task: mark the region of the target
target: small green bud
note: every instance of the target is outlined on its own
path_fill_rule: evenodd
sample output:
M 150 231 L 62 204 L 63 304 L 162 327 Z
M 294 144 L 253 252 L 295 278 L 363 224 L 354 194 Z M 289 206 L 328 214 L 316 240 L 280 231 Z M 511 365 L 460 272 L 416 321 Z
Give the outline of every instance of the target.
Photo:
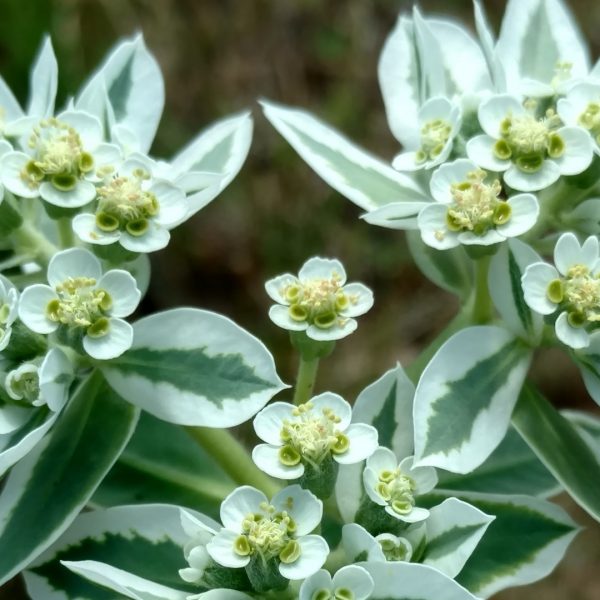
M 119 220 L 113 215 L 103 212 L 97 213 L 95 218 L 97 227 L 101 230 L 107 232 L 111 232 L 116 230 L 119 226 Z
M 337 317 L 335 312 L 331 311 L 332 312 L 327 312 L 322 314 L 316 315 L 314 319 L 314 323 L 318 328 L 325 329 L 331 328 L 335 324 Z
M 87 153 L 88 152 L 84 152 L 79 156 L 78 165 L 79 169 L 82 173 L 86 173 L 92 170 L 94 165 L 94 160 L 91 154 Z
M 304 307 L 299 304 L 292 304 L 289 308 L 289 314 L 291 318 L 295 321 L 301 322 L 306 320 L 308 316 L 308 310 Z
M 140 237 L 148 230 L 149 224 L 147 220 L 143 218 L 126 223 L 126 228 L 127 232 L 136 237 Z
M 540 154 L 536 154 L 534 155 L 522 156 L 516 159 L 516 166 L 522 171 L 526 173 L 533 173 L 538 171 L 542 167 L 543 163 L 543 156 Z
M 510 158 L 512 154 L 512 152 L 508 144 L 505 140 L 501 139 L 495 143 L 493 150 L 494 155 L 499 159 L 506 160 Z
M 569 324 L 573 327 L 577 328 L 581 327 L 586 324 L 586 319 L 585 314 L 578 312 L 573 311 L 573 312 L 568 313 L 567 319 Z
M 562 138 L 557 134 L 555 133 L 550 135 L 548 145 L 548 155 L 552 158 L 557 158 L 563 155 L 565 150 L 565 144 Z
M 336 442 L 332 445 L 331 450 L 333 454 L 342 454 L 346 452 L 349 448 L 350 442 L 347 436 L 340 432 L 336 434 Z

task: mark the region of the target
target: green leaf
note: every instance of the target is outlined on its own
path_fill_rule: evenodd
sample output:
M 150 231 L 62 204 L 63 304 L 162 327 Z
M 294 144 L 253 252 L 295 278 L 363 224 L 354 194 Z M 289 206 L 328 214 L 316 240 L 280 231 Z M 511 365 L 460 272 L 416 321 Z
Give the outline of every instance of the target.
M 541 337 L 543 326 L 543 317 L 531 310 L 525 301 L 521 282 L 521 278 L 527 266 L 542 259 L 532 248 L 516 239 L 510 239 L 507 244 L 503 244 L 491 260 L 488 281 L 488 285 L 493 302 L 507 327 L 515 334 L 537 344 Z
M 134 435 L 114 466 L 94 495 L 93 502 L 102 506 L 164 502 L 196 509 L 214 518 L 218 518 L 221 501 L 235 488 L 235 484 L 216 464 L 213 458 L 197 445 L 186 432 L 179 427 L 157 419 L 143 412 Z
M 60 536 L 86 504 L 98 485 L 114 463 L 132 434 L 138 417 L 138 410 L 121 399 L 106 383 L 99 372 L 94 372 L 80 387 L 56 423 L 50 435 L 13 469 L 0 496 L 0 548 L 11 548 L 10 552 L 0 552 L 0 584 L 8 580 L 31 561 Z
M 403 201 L 419 203 L 428 202 L 428 198 L 418 184 L 412 178 L 393 169 L 389 165 L 356 146 L 332 128 L 305 111 L 280 105 L 263 100 L 261 102 L 266 117 L 270 122 L 317 174 L 336 190 L 363 209 L 371 210 L 392 202 Z
M 590 343 L 588 347 L 582 350 L 573 352 L 571 354 L 581 373 L 584 383 L 589 394 L 596 403 L 600 406 L 600 335 L 598 333 L 590 335 Z
M 563 509 L 547 501 L 526 496 L 512 496 L 468 493 L 458 494 L 459 498 L 478 508 L 485 513 L 496 516 L 456 580 L 478 596 L 487 597 L 505 588 L 534 582 L 549 574 L 562 558 L 568 546 L 579 530 L 577 526 Z M 421 497 L 420 502 L 432 506 L 439 503 L 441 497 L 437 491 L 425 497 Z
M 102 363 L 101 368 L 111 386 L 126 399 L 161 419 L 179 424 L 215 427 L 230 427 L 246 421 L 262 408 L 275 394 L 286 387 L 277 376 L 272 356 L 261 342 L 227 318 L 208 311 L 188 308 L 182 308 L 158 313 L 142 319 L 134 324 L 134 341 L 131 349 L 117 359 Z
M 456 474 L 438 469 L 439 480 L 437 489 L 452 490 L 460 492 L 477 492 L 499 494 L 521 494 L 545 497 L 553 495 L 562 489 L 556 480 L 524 441 L 514 428 L 510 427 L 501 443 L 484 463 L 471 472 L 464 474 Z
M 527 385 L 522 392 L 514 412 L 512 422 L 516 429 L 548 469 L 563 486 L 577 503 L 593 517 L 600 522 L 600 461 L 572 424 L 555 409 L 538 391 Z
M 438 250 L 429 246 L 422 241 L 419 231 L 409 231 L 406 238 L 412 256 L 417 266 L 425 276 L 438 286 L 466 300 L 473 287 L 473 272 L 472 261 L 467 255 L 462 245 L 448 250 Z
M 178 570 L 188 566 L 183 553 L 183 547 L 190 539 L 181 526 L 180 509 L 176 506 L 156 504 L 118 507 L 81 514 L 58 540 L 27 569 L 25 576 L 28 591 L 34 600 L 46 600 L 51 589 L 57 594 L 57 598 L 87 600 L 106 599 L 115 597 L 63 567 L 60 562 L 92 561 L 105 564 L 147 581 L 148 583 L 190 593 L 198 591 L 196 587 L 186 583 L 179 577 Z M 199 518 L 210 528 L 219 528 L 217 523 L 196 513 L 195 517 Z
M 600 463 L 600 418 L 596 414 L 592 414 L 584 411 L 572 410 L 565 410 L 560 413 L 571 422 L 596 456 Z
M 414 408 L 415 434 L 415 457 L 419 465 L 430 465 L 458 473 L 467 473 L 482 464 L 502 440 L 508 428 L 511 414 L 529 366 L 530 353 L 522 342 L 505 330 L 495 326 L 480 326 L 463 329 L 445 342 L 423 372 L 416 390 Z

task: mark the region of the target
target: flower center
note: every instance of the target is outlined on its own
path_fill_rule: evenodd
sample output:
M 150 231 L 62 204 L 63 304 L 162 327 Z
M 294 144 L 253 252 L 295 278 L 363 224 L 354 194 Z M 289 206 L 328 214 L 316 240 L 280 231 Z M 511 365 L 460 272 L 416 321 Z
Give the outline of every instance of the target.
M 7 392 L 10 397 L 15 400 L 31 404 L 38 399 L 40 391 L 39 384 L 38 367 L 30 362 L 22 365 L 18 368 L 8 373 L 5 383 Z
M 414 491 L 416 487 L 414 480 L 397 469 L 392 471 L 388 470 L 381 471 L 379 475 L 379 480 L 376 486 L 376 491 L 392 508 L 397 513 L 403 515 L 410 513 L 415 504 L 414 495 Z
M 415 162 L 419 164 L 437 158 L 443 150 L 452 132 L 452 126 L 449 122 L 442 119 L 435 119 L 426 122 L 421 129 L 421 145 L 415 156 Z
M 301 322 L 305 321 L 322 329 L 329 329 L 337 323 L 341 325 L 346 321 L 339 315 L 351 304 L 356 304 L 358 300 L 357 296 L 346 294 L 343 290 L 340 276 L 334 273 L 330 279 L 313 279 L 300 283 L 296 283 L 286 286 L 283 291 L 283 295 L 290 302 L 289 313 L 293 320 Z
M 79 277 L 75 278 L 69 278 L 55 288 L 58 298 L 50 301 L 46 308 L 46 317 L 52 321 L 71 327 L 87 328 L 87 334 L 93 337 L 101 337 L 107 334 L 109 329 L 109 321 L 106 316 L 112 305 L 112 300 L 109 294 L 104 290 L 96 288 L 96 280 L 92 278 Z
M 559 85 L 571 79 L 572 77 L 572 71 L 573 63 L 566 61 L 558 61 L 555 66 L 554 71 L 554 76 L 551 82 L 551 86 L 556 89 Z
M 520 170 L 527 173 L 532 173 L 538 171 L 546 158 L 558 158 L 564 153 L 565 147 L 563 139 L 554 131 L 560 124 L 560 120 L 552 109 L 548 109 L 544 118 L 538 120 L 533 113 L 535 106 L 531 105 L 531 113 L 514 117 L 509 115 L 500 124 L 500 139 L 494 144 L 494 153 L 497 158 L 504 160 L 511 159 Z
M 2 341 L 7 332 L 6 323 L 7 325 L 10 315 L 11 309 L 11 305 L 7 303 L 0 304 L 0 342 Z
M 589 268 L 584 265 L 575 265 L 568 270 L 566 278 L 556 279 L 549 283 L 547 290 L 547 296 L 554 304 L 560 304 L 563 309 L 567 311 L 569 323 L 575 327 L 581 327 L 587 323 L 600 321 L 600 278 L 590 272 Z
M 596 143 L 600 143 L 600 102 L 590 102 L 584 111 L 579 117 L 578 121 L 579 125 L 588 130 L 596 142 Z
M 411 551 L 411 547 L 409 542 L 403 538 L 398 538 L 394 536 L 384 534 L 385 536 L 380 536 L 377 540 L 384 554 L 387 561 L 405 561 L 410 560 Z
M 235 539 L 234 546 L 234 553 L 243 556 L 249 556 L 257 554 L 267 561 L 277 556 L 283 563 L 292 563 L 298 559 L 301 551 L 298 543 L 293 537 L 296 530 L 296 524 L 286 511 L 277 512 L 273 506 L 263 503 L 260 507 L 263 513 L 249 513 L 242 522 L 242 534 Z
M 293 411 L 294 420 L 285 420 L 280 433 L 281 438 L 285 445 L 279 450 L 279 459 L 285 466 L 294 466 L 304 459 L 314 465 L 318 465 L 332 453 L 337 454 L 344 454 L 349 449 L 349 439 L 336 426 L 342 420 L 328 408 L 323 408 L 320 413 L 313 410 L 315 406 L 310 402 L 297 406 Z
M 42 120 L 34 129 L 28 144 L 33 151 L 33 157 L 26 165 L 21 175 L 22 179 L 34 188 L 43 181 L 48 180 L 57 189 L 61 191 L 70 191 L 76 186 L 78 180 L 93 169 L 94 163 L 93 156 L 84 150 L 79 134 L 74 128 L 54 118 Z
M 124 229 L 132 235 L 141 236 L 148 228 L 148 219 L 159 212 L 159 203 L 155 195 L 142 189 L 143 182 L 149 179 L 151 175 L 139 168 L 130 177 L 115 177 L 107 184 L 97 189 L 98 205 L 96 216 L 96 223 L 100 230 L 109 232 L 119 229 Z
M 451 191 L 453 202 L 447 210 L 446 221 L 447 226 L 450 231 L 470 231 L 477 235 L 484 235 L 491 228 L 509 221 L 511 214 L 511 206 L 498 197 L 502 189 L 500 183 L 497 179 L 491 184 L 483 183 L 487 173 L 481 170 L 468 173 L 466 181 L 452 184 Z

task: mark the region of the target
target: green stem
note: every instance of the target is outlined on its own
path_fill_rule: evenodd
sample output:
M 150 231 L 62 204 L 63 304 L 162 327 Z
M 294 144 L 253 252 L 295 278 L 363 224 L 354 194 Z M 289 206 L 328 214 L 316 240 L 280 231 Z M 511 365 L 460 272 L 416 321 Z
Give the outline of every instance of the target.
M 28 222 L 24 222 L 21 226 L 12 233 L 12 239 L 14 243 L 14 249 L 17 254 L 28 254 L 34 257 L 46 267 L 50 260 L 58 250 L 47 238 Z
M 323 568 L 327 569 L 331 573 L 333 574 L 339 570 L 339 569 L 348 564 L 348 559 L 344 550 L 341 544 L 339 546 L 330 552 L 325 563 Z
M 294 393 L 293 401 L 295 405 L 299 405 L 308 401 L 312 396 L 319 364 L 319 358 L 306 359 L 300 356 L 300 358 L 298 373 Z
M 75 244 L 75 240 L 72 225 L 72 220 L 68 217 L 63 217 L 56 220 L 59 237 L 61 248 L 65 249 L 73 247 Z
M 280 487 L 257 467 L 251 459 L 248 451 L 228 430 L 202 427 L 194 427 L 190 426 L 185 428 L 192 438 L 213 457 L 228 475 L 239 485 L 250 485 L 260 490 L 270 498 L 279 491 Z
M 491 255 L 485 255 L 475 261 L 475 294 L 472 311 L 472 323 L 479 324 L 487 323 L 492 320 L 493 314 L 493 307 L 491 298 L 489 293 L 488 282 L 488 274 L 491 257 Z

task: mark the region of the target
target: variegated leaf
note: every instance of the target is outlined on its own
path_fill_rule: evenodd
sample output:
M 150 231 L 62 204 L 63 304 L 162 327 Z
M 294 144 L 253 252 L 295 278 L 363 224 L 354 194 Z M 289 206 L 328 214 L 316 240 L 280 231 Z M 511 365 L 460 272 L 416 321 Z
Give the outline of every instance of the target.
M 52 430 L 51 434 L 12 470 L 0 497 L 0 547 L 12 550 L 0 553 L 0 584 L 6 581 L 32 561 L 61 535 L 88 501 L 99 484 L 116 460 L 132 434 L 138 417 L 137 409 L 125 402 L 110 388 L 98 372 L 94 372 L 80 387 Z
M 110 385 L 127 400 L 163 420 L 179 424 L 213 427 L 229 427 L 240 424 L 253 416 L 277 393 L 286 387 L 278 377 L 272 356 L 264 345 L 256 338 L 227 318 L 211 312 L 192 308 L 180 308 L 155 314 L 140 320 L 134 324 L 134 339 L 132 347 L 118 359 L 102 363 L 101 368 Z
M 166 502 L 198 510 L 217 519 L 221 502 L 235 487 L 233 481 L 217 466 L 215 462 L 182 428 L 157 419 L 143 412 L 134 435 L 114 466 L 93 497 L 93 503 L 102 506 L 111 506 L 158 502 Z
M 433 567 L 416 563 L 392 562 L 365 562 L 358 564 L 367 570 L 373 578 L 375 586 L 369 600 L 478 600 L 475 596 L 456 582 Z
M 594 518 L 600 522 L 600 463 L 597 456 L 579 434 L 576 428 L 551 405 L 541 394 L 531 387 L 526 387 L 521 394 L 513 415 L 512 421 L 514 426 L 538 457 L 576 502 Z
M 475 549 L 492 521 L 495 517 L 487 514 L 468 503 L 456 498 L 448 498 L 440 504 L 430 509 L 430 515 L 426 521 L 427 543 L 423 557 L 422 562 L 435 568 L 452 578 L 456 578 Z
M 86 84 L 75 103 L 75 108 L 89 112 L 104 121 L 106 99 L 108 100 L 113 127 L 120 127 L 133 134 L 140 146 L 133 149 L 148 153 L 155 135 L 164 105 L 164 84 L 160 68 L 155 59 L 147 49 L 141 35 L 137 35 L 131 39 L 121 43 L 110 54 L 104 63 Z
M 30 596 L 35 600 L 69 600 L 76 597 L 80 600 L 95 600 L 99 598 L 113 598 L 111 594 L 102 592 L 94 585 L 65 569 L 60 562 L 66 562 L 71 570 L 100 584 L 122 593 L 129 589 L 145 599 L 154 592 L 154 597 L 172 600 L 184 599 L 186 595 L 198 589 L 179 578 L 178 570 L 187 566 L 183 553 L 183 547 L 189 539 L 181 525 L 180 510 L 178 506 L 155 504 L 117 507 L 81 514 L 63 535 L 26 570 L 25 579 Z M 219 524 L 195 512 L 195 516 L 212 528 L 218 528 Z
M 547 501 L 526 496 L 465 493 L 457 494 L 459 498 L 478 508 L 485 513 L 496 517 L 457 577 L 457 581 L 479 597 L 485 598 L 508 587 L 531 583 L 548 575 L 560 561 L 579 528 L 562 508 Z M 427 498 L 427 504 L 433 506 L 438 504 L 442 496 L 436 491 Z
M 548 497 L 558 493 L 563 489 L 548 470 L 541 462 L 513 427 L 509 427 L 506 435 L 500 444 L 484 463 L 469 473 L 459 474 L 438 470 L 439 481 L 438 489 L 448 490 L 456 493 L 467 492 L 474 492 L 500 494 L 520 494 L 544 497 Z
M 401 201 L 414 202 L 425 202 L 429 200 L 421 188 L 410 176 L 395 171 L 392 167 L 353 144 L 339 133 L 307 112 L 272 103 L 262 100 L 265 115 L 270 122 L 317 174 L 331 186 L 350 200 L 365 210 L 372 210 L 389 203 Z
M 462 330 L 449 339 L 439 350 L 424 371 L 417 386 L 414 409 L 415 431 L 415 456 L 418 464 L 435 466 L 457 473 L 469 472 L 484 462 L 502 440 L 508 428 L 512 411 L 525 377 L 530 361 L 530 353 L 523 343 L 504 329 L 494 326 L 478 326 Z
M 203 173 L 208 174 L 207 184 L 197 189 L 191 189 L 188 197 L 189 209 L 188 214 L 184 219 L 195 213 L 212 201 L 230 183 L 240 170 L 247 156 L 252 141 L 253 122 L 250 112 L 243 112 L 215 122 L 195 137 L 184 149 L 179 152 L 171 162 L 169 167 L 176 183 L 181 184 L 188 175 Z
M 516 239 L 510 239 L 507 243 L 503 244 L 491 260 L 488 281 L 488 286 L 493 302 L 507 327 L 515 334 L 535 344 L 539 342 L 543 327 L 543 319 L 541 315 L 531 310 L 525 301 L 521 282 L 521 278 L 527 266 L 533 263 L 542 261 L 541 257 L 529 246 Z

